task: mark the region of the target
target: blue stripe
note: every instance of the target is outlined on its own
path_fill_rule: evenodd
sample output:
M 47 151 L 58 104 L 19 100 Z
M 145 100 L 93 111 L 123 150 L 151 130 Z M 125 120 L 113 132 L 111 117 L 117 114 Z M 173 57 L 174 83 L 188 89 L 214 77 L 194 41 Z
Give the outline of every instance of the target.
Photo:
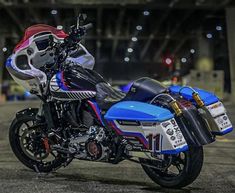
M 100 111 L 101 113 L 101 111 L 97 103 L 93 101 L 91 101 L 93 104 L 98 115 L 101 122 L 104 127 L 105 125 L 102 118 Z
M 187 151 L 188 149 L 188 145 L 183 146 L 182 148 L 178 148 L 173 150 L 165 150 L 161 151 L 161 154 L 177 154 L 181 152 Z
M 68 91 L 69 90 L 67 86 L 63 83 L 62 78 L 62 72 L 58 72 L 56 75 L 56 81 L 59 87 L 60 88 L 65 91 Z
M 114 121 L 112 122 L 115 127 L 114 129 L 117 129 L 121 134 L 122 135 L 132 137 L 136 137 L 142 141 L 140 142 L 143 142 L 146 148 L 147 147 L 148 147 L 149 144 L 147 140 L 143 135 L 144 134 L 137 132 L 139 133 L 135 132 L 130 132 L 124 131 L 117 127 L 117 126 Z
M 11 67 L 12 65 L 12 59 L 10 57 L 6 60 L 5 65 L 7 67 Z
M 216 135 L 224 135 L 230 133 L 233 129 L 233 127 L 232 127 L 230 128 L 229 128 L 225 130 L 220 132 L 215 131 L 211 132 Z

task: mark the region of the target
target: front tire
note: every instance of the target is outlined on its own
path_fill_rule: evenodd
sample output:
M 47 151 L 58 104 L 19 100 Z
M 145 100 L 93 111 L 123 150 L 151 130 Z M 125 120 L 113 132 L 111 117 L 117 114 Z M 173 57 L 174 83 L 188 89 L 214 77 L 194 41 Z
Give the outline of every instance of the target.
M 178 174 L 174 174 L 169 172 L 169 168 L 170 166 L 164 171 L 152 167 L 150 166 L 154 166 L 154 162 L 146 159 L 140 159 L 141 164 L 144 170 L 149 177 L 156 183 L 163 187 L 172 188 L 181 188 L 186 186 L 190 184 L 197 178 L 200 173 L 203 163 L 203 148 L 201 147 L 190 147 L 190 149 L 182 154 L 184 154 L 184 161 L 179 161 L 181 160 L 176 157 L 180 155 L 172 155 L 172 164 L 176 166 L 176 161 L 181 163 L 184 167 L 180 169 Z M 165 156 L 168 157 L 169 159 L 169 156 Z M 178 169 L 179 165 L 177 168 Z
M 36 113 L 30 115 L 30 116 L 26 114 L 14 119 L 10 127 L 9 132 L 9 139 L 12 150 L 17 158 L 27 167 L 37 172 L 43 172 L 47 173 L 55 170 L 61 166 L 67 159 L 60 154 L 53 152 L 48 153 L 42 143 L 42 139 L 40 136 L 40 132 L 42 132 L 42 128 L 34 128 L 36 120 Z M 34 136 L 36 132 L 38 136 L 32 141 L 30 141 L 31 136 L 32 132 Z M 34 151 L 32 151 L 36 149 L 39 151 L 36 154 Z M 22 140 L 25 144 L 25 148 L 24 146 Z M 22 130 L 23 127 L 23 132 Z

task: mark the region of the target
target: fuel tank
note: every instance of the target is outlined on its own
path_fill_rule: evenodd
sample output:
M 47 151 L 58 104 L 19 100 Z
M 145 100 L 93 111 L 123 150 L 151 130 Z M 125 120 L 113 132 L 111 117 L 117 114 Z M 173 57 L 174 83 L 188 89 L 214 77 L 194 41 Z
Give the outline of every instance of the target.
M 99 74 L 94 71 L 89 69 L 85 69 L 82 67 L 78 65 L 69 65 L 63 70 L 65 71 L 61 71 L 54 75 L 50 81 L 50 89 L 52 96 L 58 100 L 80 100 L 85 99 L 92 98 L 96 96 L 96 84 L 100 83 L 101 82 L 105 82 L 105 80 Z

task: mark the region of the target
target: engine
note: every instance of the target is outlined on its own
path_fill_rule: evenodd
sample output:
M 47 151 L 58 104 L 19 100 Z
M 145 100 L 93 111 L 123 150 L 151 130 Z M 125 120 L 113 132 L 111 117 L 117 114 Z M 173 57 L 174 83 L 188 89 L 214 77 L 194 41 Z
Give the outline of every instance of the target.
M 108 135 L 107 137 L 105 131 L 104 127 L 97 126 L 91 113 L 84 107 L 80 108 L 81 103 L 75 102 L 68 102 L 70 103 L 65 103 L 60 106 L 57 106 L 57 112 L 60 112 L 61 121 L 59 123 L 57 120 L 57 127 L 62 129 L 57 129 L 56 133 L 57 143 L 52 145 L 52 149 L 59 151 L 63 153 L 72 155 L 74 157 L 79 159 L 90 160 L 96 160 L 98 161 L 103 160 L 107 160 L 111 151 L 109 147 L 110 144 Z
M 109 156 L 109 150 L 108 146 L 105 145 L 106 143 L 107 138 L 104 129 L 101 127 L 95 126 L 91 126 L 88 131 L 84 132 L 80 132 L 75 136 L 71 137 L 68 145 L 68 149 L 71 154 L 74 154 L 74 158 L 75 157 L 79 159 L 94 160 L 103 160 L 108 158 Z

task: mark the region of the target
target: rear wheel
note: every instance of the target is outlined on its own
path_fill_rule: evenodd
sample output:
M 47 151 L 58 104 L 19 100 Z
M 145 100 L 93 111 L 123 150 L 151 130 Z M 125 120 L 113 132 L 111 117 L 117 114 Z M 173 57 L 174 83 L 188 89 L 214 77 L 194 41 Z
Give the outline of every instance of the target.
M 48 151 L 48 139 L 43 132 L 45 126 L 39 125 L 39 123 L 37 127 L 35 116 L 37 115 L 27 116 L 29 115 L 24 115 L 21 117 L 13 120 L 10 128 L 9 135 L 9 139 L 11 147 L 13 151 L 16 156 L 24 165 L 33 170 L 37 172 L 50 172 L 56 169 L 62 165 L 66 160 L 64 156 L 55 151 Z
M 159 168 L 159 169 L 155 166 L 157 165 L 156 161 L 152 161 L 147 159 L 140 159 L 141 164 L 143 168 L 146 173 L 153 181 L 161 186 L 169 188 L 180 188 L 186 186 L 190 184 L 197 178 L 200 173 L 203 163 L 203 148 L 201 147 L 190 147 L 189 151 L 178 153 L 180 154 L 174 155 L 165 155 L 163 161 L 167 163 L 164 168 Z

